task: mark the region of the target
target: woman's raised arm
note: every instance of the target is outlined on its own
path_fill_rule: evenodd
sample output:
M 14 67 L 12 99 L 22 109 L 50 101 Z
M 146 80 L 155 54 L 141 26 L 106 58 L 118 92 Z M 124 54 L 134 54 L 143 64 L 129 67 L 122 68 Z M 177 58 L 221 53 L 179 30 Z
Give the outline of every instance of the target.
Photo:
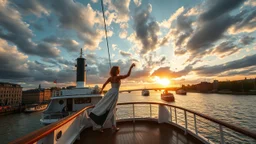
M 133 63 L 130 67 L 130 68 L 127 74 L 125 75 L 121 75 L 120 74 L 119 79 L 124 79 L 130 76 L 132 68 L 136 65 Z

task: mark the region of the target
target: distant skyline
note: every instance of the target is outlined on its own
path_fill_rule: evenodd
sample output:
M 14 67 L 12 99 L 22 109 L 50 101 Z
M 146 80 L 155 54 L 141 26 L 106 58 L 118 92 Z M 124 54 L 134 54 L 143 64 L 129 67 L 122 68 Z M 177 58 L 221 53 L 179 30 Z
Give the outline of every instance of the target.
M 196 83 L 203 81 L 244 79 L 245 78 L 256 78 L 256 0 L 196 0 L 192 1 L 168 0 L 157 1 L 151 0 L 103 0 L 104 4 L 112 65 L 120 66 L 122 75 L 126 73 L 131 63 L 137 63 L 131 77 L 123 82 L 122 88 L 142 87 L 163 86 L 170 81 L 170 86 L 176 86 L 181 84 Z M 76 84 L 75 69 L 76 59 L 79 55 L 80 48 L 84 49 L 84 56 L 88 65 L 88 84 L 102 84 L 109 75 L 108 57 L 104 29 L 100 0 L 0 0 L 0 81 L 21 84 L 25 89 L 37 87 L 40 83 L 43 87 L 56 86 L 53 82 L 56 78 L 60 87 Z

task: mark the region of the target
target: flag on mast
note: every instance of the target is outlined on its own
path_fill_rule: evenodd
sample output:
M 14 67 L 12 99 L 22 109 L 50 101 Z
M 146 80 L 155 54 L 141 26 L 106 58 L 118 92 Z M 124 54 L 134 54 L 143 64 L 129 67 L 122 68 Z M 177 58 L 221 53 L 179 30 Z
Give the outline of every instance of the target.
M 52 82 L 55 83 L 57 84 L 57 79 L 56 79 Z

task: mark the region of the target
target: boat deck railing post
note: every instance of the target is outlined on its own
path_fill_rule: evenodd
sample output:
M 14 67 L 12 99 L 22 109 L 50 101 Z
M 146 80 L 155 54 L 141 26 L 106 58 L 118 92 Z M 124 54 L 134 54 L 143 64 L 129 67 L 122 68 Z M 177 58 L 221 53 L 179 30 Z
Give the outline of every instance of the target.
M 184 111 L 185 123 L 185 134 L 187 134 L 187 114 L 185 109 Z
M 135 111 L 134 104 L 132 104 L 133 106 L 133 121 L 135 124 Z
M 196 114 L 194 114 L 194 122 L 195 132 L 197 136 L 198 134 L 197 127 Z
M 225 143 L 224 138 L 223 128 L 221 124 L 219 125 L 220 135 L 220 141 L 221 139 L 220 143 L 223 144 Z
M 200 138 L 203 142 L 208 143 L 217 142 L 223 144 L 225 143 L 225 136 L 226 136 L 226 141 L 230 140 L 229 135 L 225 135 L 225 127 L 227 128 L 256 140 L 256 133 L 253 131 L 238 127 L 236 125 L 230 124 L 203 114 L 198 112 L 177 106 L 163 103 L 151 102 L 129 102 L 125 103 L 120 103 L 117 105 L 127 105 L 132 106 L 133 112 L 133 117 L 129 117 L 129 121 L 132 120 L 134 124 L 136 119 L 135 112 L 135 105 L 149 104 L 150 108 L 150 115 L 152 119 L 152 104 L 153 105 L 157 105 L 160 107 L 169 107 L 170 111 L 170 115 L 166 115 L 168 109 L 164 109 L 163 113 L 161 112 L 157 114 L 159 121 L 159 116 L 164 119 L 163 122 L 170 122 L 167 118 L 171 116 L 171 124 L 176 126 L 183 130 L 188 134 L 192 134 Z M 79 129 L 77 130 L 82 130 L 86 124 L 86 119 L 88 116 L 89 109 L 93 108 L 95 106 L 87 106 L 81 110 L 60 120 L 59 122 L 51 124 L 42 128 L 35 132 L 33 132 L 14 141 L 10 143 L 12 144 L 35 143 L 39 143 L 52 141 L 54 144 L 58 139 L 62 141 L 66 141 L 65 137 L 61 137 L 63 129 L 68 133 L 72 133 L 75 127 Z M 219 125 L 218 136 L 210 139 L 200 134 L 200 124 L 197 129 L 197 120 L 199 123 L 205 123 L 199 119 L 203 118 L 212 122 L 215 124 Z M 194 124 L 195 132 L 188 128 L 190 123 L 188 121 L 191 113 L 194 118 Z M 52 118 L 56 119 L 55 116 L 59 113 L 44 113 L 43 117 L 50 117 L 49 122 Z M 178 114 L 182 114 L 184 110 L 185 126 L 184 126 L 182 121 L 178 123 Z M 175 122 L 173 122 L 172 117 L 173 115 L 172 108 L 174 108 Z M 139 120 L 141 119 L 139 111 L 137 117 Z M 177 108 L 182 113 L 177 114 Z M 239 138 L 234 135 L 230 135 L 234 138 Z M 76 123 L 73 125 L 68 122 L 74 122 Z M 79 139 L 79 135 L 76 135 L 76 138 Z M 154 116 L 153 120 L 158 120 Z M 70 124 L 70 128 L 66 129 Z M 126 109 L 129 111 L 131 109 Z M 208 130 L 211 132 L 216 132 L 212 131 Z M 154 113 L 154 108 L 153 111 Z
M 176 108 L 174 108 L 175 112 L 175 121 L 177 125 L 177 115 Z
M 170 106 L 170 120 L 172 123 L 172 108 Z
M 150 106 L 150 118 L 152 118 L 152 108 L 151 104 L 149 104 Z

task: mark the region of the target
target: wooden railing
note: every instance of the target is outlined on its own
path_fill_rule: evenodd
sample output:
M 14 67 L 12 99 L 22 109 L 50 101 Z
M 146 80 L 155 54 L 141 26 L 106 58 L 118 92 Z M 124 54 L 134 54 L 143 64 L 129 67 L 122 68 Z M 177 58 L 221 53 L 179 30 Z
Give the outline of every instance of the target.
M 224 128 L 227 128 L 234 131 L 239 133 L 243 135 L 251 138 L 255 140 L 256 143 L 256 132 L 248 130 L 249 129 L 239 127 L 233 124 L 228 123 L 217 119 L 198 112 L 184 108 L 182 107 L 169 104 L 162 103 L 156 102 L 127 102 L 125 103 L 120 103 L 117 105 L 133 105 L 132 108 L 133 114 L 132 114 L 136 119 L 136 116 L 134 116 L 134 105 L 143 104 L 149 104 L 150 108 L 150 118 L 152 114 L 151 112 L 152 110 L 151 106 L 155 104 L 156 105 L 162 106 L 166 106 L 170 108 L 170 118 L 171 118 L 169 122 L 172 124 L 176 124 L 177 125 L 185 130 L 185 134 L 188 130 L 188 124 L 187 117 L 188 113 L 194 114 L 193 115 L 194 131 L 190 132 L 196 136 L 199 137 L 203 137 L 203 140 L 204 138 L 205 142 L 209 142 L 210 140 L 200 135 L 197 127 L 199 122 L 198 118 L 203 118 L 212 122 L 219 125 L 219 142 L 217 143 L 225 143 L 224 134 Z M 183 111 L 184 112 L 183 117 L 184 115 L 184 122 L 185 126 L 182 126 L 176 122 L 178 118 L 176 110 L 178 110 L 178 109 Z M 172 107 L 174 112 L 172 113 Z M 174 119 L 174 121 L 171 120 Z
M 164 122 L 166 122 L 175 125 L 176 125 L 185 130 L 185 132 L 188 132 L 193 134 L 197 137 L 202 138 L 202 136 L 198 133 L 200 133 L 197 126 L 200 121 L 198 119 L 199 117 L 210 121 L 218 125 L 219 125 L 219 137 L 220 143 L 225 143 L 223 128 L 227 128 L 256 140 L 256 133 L 247 129 L 238 127 L 234 125 L 214 118 L 198 112 L 177 106 L 173 105 L 156 102 L 127 102 L 125 103 L 118 103 L 118 106 L 127 105 L 132 105 L 132 116 L 131 120 L 135 121 L 140 116 L 136 116 L 135 113 L 136 110 L 135 105 L 139 105 L 143 104 L 151 106 L 150 107 L 150 116 L 148 116 L 152 119 L 157 119 L 152 117 L 152 105 L 156 105 L 159 106 L 159 112 L 158 117 L 162 115 L 166 115 L 166 114 L 170 115 L 170 120 Z M 48 135 L 55 132 L 58 129 L 62 127 L 66 124 L 87 112 L 87 110 L 92 108 L 95 106 L 88 106 L 77 112 L 69 116 L 64 118 L 57 122 L 44 127 L 27 135 L 16 140 L 10 143 L 13 144 L 27 144 L 38 142 L 38 141 L 43 139 Z M 182 126 L 176 122 L 179 117 L 178 118 L 176 111 L 180 110 L 184 111 L 184 118 L 185 126 Z M 188 115 L 189 113 L 193 115 L 194 117 L 194 131 L 191 131 L 188 127 Z M 169 113 L 160 113 L 160 107 L 163 108 L 169 107 Z M 52 141 L 56 140 L 56 134 L 57 136 L 56 132 L 53 136 L 53 140 Z M 176 120 L 172 121 L 173 117 Z
M 216 123 L 226 127 L 240 133 L 250 137 L 256 139 L 256 132 L 251 131 L 247 129 L 235 126 L 236 125 L 230 124 L 228 123 L 217 119 L 206 115 L 192 110 L 187 109 L 182 107 L 169 104 L 162 103 L 156 102 L 128 102 L 124 103 L 118 103 L 118 105 L 122 105 L 135 104 L 155 104 L 165 106 L 167 106 L 183 110 L 187 112 L 189 112 L 196 115 L 206 119 L 208 120 Z
M 36 142 L 53 132 L 57 129 L 68 123 L 68 122 L 72 120 L 82 113 L 86 111 L 86 110 L 95 107 L 93 106 L 88 106 L 79 111 L 60 120 L 59 121 L 46 126 L 40 129 L 30 133 L 20 138 L 16 139 L 16 140 L 11 142 L 10 144 L 32 144 Z

